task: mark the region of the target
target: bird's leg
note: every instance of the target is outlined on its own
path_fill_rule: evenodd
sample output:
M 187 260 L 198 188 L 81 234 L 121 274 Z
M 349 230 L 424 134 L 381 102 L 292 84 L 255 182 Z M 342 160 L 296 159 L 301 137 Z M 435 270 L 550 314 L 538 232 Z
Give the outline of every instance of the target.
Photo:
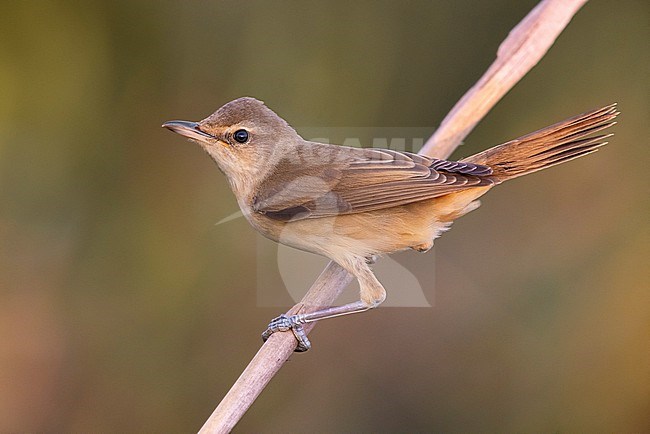
M 288 315 L 283 314 L 273 319 L 269 324 L 267 328 L 262 334 L 262 337 L 265 342 L 273 333 L 280 331 L 287 331 L 291 330 L 298 342 L 298 346 L 295 351 L 302 352 L 309 350 L 311 346 L 310 342 L 302 326 L 307 323 L 349 314 L 357 313 L 365 311 L 371 308 L 361 301 L 351 303 L 327 308 L 304 314 Z
M 311 345 L 302 325 L 308 323 L 349 314 L 359 313 L 376 307 L 384 301 L 386 296 L 385 290 L 369 268 L 365 258 L 355 257 L 339 263 L 359 280 L 360 288 L 360 300 L 355 302 L 339 306 L 330 307 L 307 313 L 287 316 L 283 314 L 272 320 L 262 335 L 264 342 L 274 333 L 280 331 L 292 331 L 298 342 L 297 353 L 309 350 Z

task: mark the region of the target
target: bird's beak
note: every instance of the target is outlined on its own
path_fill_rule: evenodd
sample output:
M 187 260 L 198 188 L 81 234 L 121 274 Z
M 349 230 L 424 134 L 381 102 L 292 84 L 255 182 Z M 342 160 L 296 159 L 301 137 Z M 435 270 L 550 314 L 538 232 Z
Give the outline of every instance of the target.
M 162 127 L 166 128 L 172 131 L 188 138 L 204 142 L 208 139 L 215 139 L 212 135 L 206 133 L 199 129 L 199 124 L 195 122 L 187 121 L 182 121 L 176 120 L 174 121 L 169 121 L 162 124 Z

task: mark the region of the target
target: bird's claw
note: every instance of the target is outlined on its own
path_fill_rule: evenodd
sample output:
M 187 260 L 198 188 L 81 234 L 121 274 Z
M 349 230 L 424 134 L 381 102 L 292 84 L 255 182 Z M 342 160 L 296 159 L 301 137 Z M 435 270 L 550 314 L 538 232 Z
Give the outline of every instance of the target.
M 294 315 L 288 316 L 283 314 L 271 321 L 266 329 L 262 334 L 263 341 L 266 341 L 273 333 L 287 331 L 291 330 L 299 344 L 294 351 L 298 352 L 305 352 L 311 348 L 310 342 L 302 326 L 299 315 Z

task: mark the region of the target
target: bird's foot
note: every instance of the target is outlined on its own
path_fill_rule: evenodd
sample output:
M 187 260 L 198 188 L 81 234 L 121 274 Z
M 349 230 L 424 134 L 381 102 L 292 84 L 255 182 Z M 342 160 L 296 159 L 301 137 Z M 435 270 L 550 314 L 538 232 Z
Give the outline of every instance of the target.
M 377 261 L 379 259 L 379 255 L 371 255 L 365 258 L 365 260 L 366 264 L 370 265 L 374 265 Z
M 262 334 L 263 341 L 266 341 L 273 333 L 287 331 L 291 330 L 298 342 L 298 347 L 294 350 L 297 352 L 305 352 L 311 348 L 310 342 L 302 326 L 303 322 L 300 315 L 294 315 L 288 316 L 283 314 L 271 321 L 266 329 Z

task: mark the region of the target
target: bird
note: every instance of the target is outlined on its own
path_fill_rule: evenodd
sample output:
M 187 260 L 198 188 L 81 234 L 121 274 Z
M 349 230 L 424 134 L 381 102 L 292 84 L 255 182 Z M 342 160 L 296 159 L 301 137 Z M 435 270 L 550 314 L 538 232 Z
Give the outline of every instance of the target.
M 616 104 L 607 105 L 573 117 L 457 161 L 432 158 L 425 155 L 388 149 L 348 147 L 305 140 L 283 119 L 261 101 L 251 97 L 242 97 L 227 103 L 199 122 L 177 120 L 165 122 L 162 126 L 195 142 L 214 160 L 227 179 L 242 212 L 253 228 L 269 239 L 302 250 L 325 256 L 340 265 L 359 281 L 359 301 L 296 315 L 281 315 L 272 320 L 262 336 L 265 341 L 274 332 L 292 331 L 297 341 L 296 351 L 306 351 L 312 346 L 301 325 L 306 323 L 376 308 L 386 299 L 386 290 L 373 273 L 372 265 L 377 257 L 409 249 L 425 252 L 432 248 L 434 240 L 450 227 L 453 221 L 480 206 L 479 198 L 492 188 L 506 181 L 587 155 L 598 150 L 612 134 L 599 133 L 613 125 L 619 112 Z

